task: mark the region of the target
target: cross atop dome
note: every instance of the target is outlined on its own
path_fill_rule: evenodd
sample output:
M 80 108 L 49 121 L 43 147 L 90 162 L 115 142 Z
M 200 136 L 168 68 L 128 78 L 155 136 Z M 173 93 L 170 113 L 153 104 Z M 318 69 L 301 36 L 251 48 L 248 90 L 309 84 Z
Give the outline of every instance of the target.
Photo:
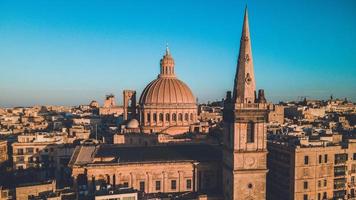
M 170 55 L 169 46 L 167 41 L 166 46 L 166 55 Z

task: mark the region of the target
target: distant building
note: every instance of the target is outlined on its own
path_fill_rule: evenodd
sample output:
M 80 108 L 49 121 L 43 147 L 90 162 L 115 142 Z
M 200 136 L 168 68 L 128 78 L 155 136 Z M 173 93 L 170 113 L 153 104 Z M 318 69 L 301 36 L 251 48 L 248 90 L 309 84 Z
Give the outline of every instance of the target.
M 12 144 L 13 154 L 12 156 L 13 160 L 13 166 L 14 170 L 20 170 L 32 168 L 39 169 L 43 172 L 41 176 L 44 178 L 52 178 L 56 177 L 57 181 L 64 181 L 70 178 L 67 168 L 68 169 L 67 165 L 75 147 L 72 143 L 77 139 L 74 137 L 69 137 L 64 133 L 51 134 L 47 133 L 38 133 L 32 134 L 22 135 L 18 136 L 18 141 Z
M 0 166 L 2 166 L 2 164 L 8 160 L 8 145 L 6 140 L 0 140 Z
M 97 191 L 94 195 L 96 197 L 93 199 L 98 200 L 111 200 L 115 199 L 130 200 L 137 200 L 139 199 L 138 192 L 139 191 L 127 188 L 123 188 L 115 189 L 117 188 L 113 188 L 111 189 L 105 189 Z
M 49 181 L 26 184 L 20 185 L 16 187 L 16 200 L 27 200 L 32 196 L 36 196 L 42 193 L 50 191 L 55 191 L 56 187 L 56 182 L 53 180 L 49 180 Z
M 268 122 L 270 123 L 274 123 L 283 124 L 284 122 L 284 106 L 280 105 L 276 105 L 270 104 L 269 107 L 268 118 Z

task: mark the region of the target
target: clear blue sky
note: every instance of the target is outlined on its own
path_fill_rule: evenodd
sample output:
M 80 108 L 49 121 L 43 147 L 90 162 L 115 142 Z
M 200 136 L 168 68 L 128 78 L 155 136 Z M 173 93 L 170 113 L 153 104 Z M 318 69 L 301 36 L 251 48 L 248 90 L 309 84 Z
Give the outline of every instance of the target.
M 275 102 L 281 100 L 294 100 L 301 96 L 308 96 L 312 98 L 327 98 L 332 94 L 336 97 L 347 97 L 356 100 L 356 0 L 303 0 L 287 1 L 283 0 L 269 1 L 261 0 L 257 1 L 185 0 L 143 1 L 37 0 L 32 1 L 0 0 L 0 106 L 23 106 L 37 104 L 52 104 L 67 105 L 86 104 L 94 98 L 101 103 L 106 93 L 114 93 L 121 103 L 122 89 L 135 89 L 140 94 L 145 85 L 157 76 L 159 69 L 159 61 L 164 52 L 166 42 L 168 42 L 176 63 L 176 72 L 181 80 L 187 83 L 201 102 L 211 100 L 221 99 L 227 90 L 232 90 L 242 24 L 244 7 L 248 3 L 257 88 L 264 88 L 268 99 Z

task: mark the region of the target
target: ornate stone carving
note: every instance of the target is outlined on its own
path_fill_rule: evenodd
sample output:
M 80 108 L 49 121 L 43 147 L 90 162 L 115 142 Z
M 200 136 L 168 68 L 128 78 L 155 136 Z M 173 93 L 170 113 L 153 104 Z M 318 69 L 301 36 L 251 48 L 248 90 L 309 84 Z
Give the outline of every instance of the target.
M 253 157 L 249 157 L 245 158 L 245 166 L 249 168 L 252 168 L 256 166 L 256 159 Z
M 249 73 L 248 72 L 245 78 L 245 81 L 248 86 L 250 84 L 252 80 Z

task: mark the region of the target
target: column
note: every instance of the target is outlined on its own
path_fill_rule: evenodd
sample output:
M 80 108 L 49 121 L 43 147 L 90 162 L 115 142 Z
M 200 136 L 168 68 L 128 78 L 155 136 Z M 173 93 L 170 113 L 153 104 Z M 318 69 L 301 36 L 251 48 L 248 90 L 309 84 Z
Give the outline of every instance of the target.
M 197 192 L 198 190 L 198 172 L 197 167 L 198 163 L 196 162 L 194 162 L 193 165 L 193 192 Z

